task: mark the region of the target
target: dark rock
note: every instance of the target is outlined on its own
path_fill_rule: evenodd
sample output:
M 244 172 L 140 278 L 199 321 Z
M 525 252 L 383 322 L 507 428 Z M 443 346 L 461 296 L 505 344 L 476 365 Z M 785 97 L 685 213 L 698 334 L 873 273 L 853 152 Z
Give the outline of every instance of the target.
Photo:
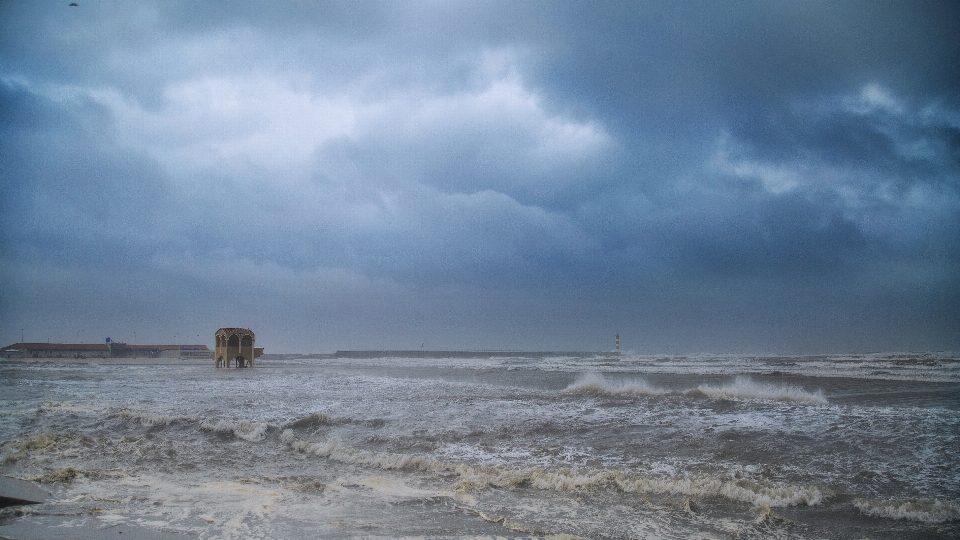
M 46 491 L 40 488 L 31 482 L 6 476 L 0 476 L 0 507 L 3 507 L 26 504 L 38 504 L 44 502 L 49 495 Z

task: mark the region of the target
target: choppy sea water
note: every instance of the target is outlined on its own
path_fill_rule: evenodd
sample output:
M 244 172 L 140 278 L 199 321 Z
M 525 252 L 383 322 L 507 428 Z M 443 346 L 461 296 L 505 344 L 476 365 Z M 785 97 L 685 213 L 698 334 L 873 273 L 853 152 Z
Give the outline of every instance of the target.
M 579 355 L 455 358 L 389 358 L 262 361 L 253 370 L 217 369 L 207 364 L 159 365 L 117 361 L 78 363 L 7 362 L 0 364 L 0 474 L 39 481 L 53 494 L 46 504 L 0 511 L 0 536 L 19 538 L 83 538 L 90 534 L 161 538 L 476 538 L 480 537 L 651 538 L 960 538 L 960 354 L 927 353 L 768 358 L 727 356 L 672 357 Z

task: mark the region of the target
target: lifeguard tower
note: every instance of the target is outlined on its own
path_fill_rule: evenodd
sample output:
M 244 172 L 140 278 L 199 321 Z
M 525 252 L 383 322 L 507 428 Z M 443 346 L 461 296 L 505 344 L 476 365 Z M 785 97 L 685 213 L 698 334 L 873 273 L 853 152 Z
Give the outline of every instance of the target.
M 240 368 L 249 367 L 254 367 L 254 359 L 262 355 L 264 349 L 255 347 L 255 334 L 248 328 L 220 328 L 215 334 L 216 348 L 215 349 L 216 367 L 236 367 Z

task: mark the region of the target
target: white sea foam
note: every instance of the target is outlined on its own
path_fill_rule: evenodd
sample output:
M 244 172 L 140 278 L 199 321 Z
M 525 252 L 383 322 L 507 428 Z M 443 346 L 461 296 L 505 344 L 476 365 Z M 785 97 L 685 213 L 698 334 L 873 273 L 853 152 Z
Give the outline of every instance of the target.
M 449 466 L 441 462 L 414 455 L 381 453 L 362 450 L 344 444 L 339 441 L 333 440 L 318 442 L 308 442 L 296 438 L 291 429 L 286 429 L 281 435 L 281 440 L 298 452 L 307 453 L 345 463 L 370 465 L 387 470 L 420 470 L 430 472 L 438 472 L 449 470 Z
M 855 507 L 863 513 L 869 516 L 929 523 L 942 523 L 960 519 L 960 501 L 920 500 L 888 500 L 872 501 L 859 499 L 854 502 Z
M 733 382 L 722 386 L 701 385 L 696 390 L 713 398 L 741 401 L 767 400 L 772 401 L 782 401 L 801 404 L 814 405 L 828 405 L 827 399 L 823 396 L 822 391 L 810 392 L 798 387 L 789 385 L 775 385 L 762 383 L 746 377 L 737 377 Z
M 193 419 L 184 415 L 174 416 L 150 413 L 142 413 L 125 410 L 122 410 L 109 416 L 139 421 L 143 425 L 149 427 L 160 425 L 168 425 L 174 422 L 181 421 L 188 421 Z
M 712 398 L 726 399 L 738 401 L 780 401 L 812 405 L 825 405 L 829 403 L 821 391 L 810 392 L 796 386 L 767 384 L 745 377 L 738 377 L 732 382 L 723 386 L 700 385 L 695 391 Z M 598 395 L 643 395 L 654 396 L 670 394 L 670 390 L 654 387 L 644 380 L 638 378 L 616 381 L 608 379 L 600 374 L 589 372 L 581 375 L 565 389 L 565 392 Z
M 821 503 L 832 495 L 831 491 L 815 486 L 799 486 L 742 479 L 727 479 L 706 475 L 660 475 L 648 476 L 626 471 L 560 469 L 554 470 L 536 467 L 509 467 L 450 463 L 421 456 L 372 452 L 356 449 L 338 441 L 308 442 L 297 439 L 292 430 L 288 429 L 281 434 L 281 440 L 295 450 L 346 463 L 368 465 L 388 470 L 394 469 L 415 470 L 434 473 L 455 473 L 458 479 L 454 486 L 457 491 L 470 491 L 494 487 L 530 486 L 538 489 L 565 491 L 601 487 L 613 487 L 626 492 L 677 494 L 692 496 L 722 496 L 733 500 L 774 507 L 802 505 L 813 506 Z
M 232 434 L 238 438 L 253 442 L 262 441 L 265 437 L 270 425 L 260 422 L 233 422 L 222 420 L 216 422 L 210 421 L 202 421 L 199 428 L 220 433 Z
M 579 377 L 565 389 L 566 392 L 602 395 L 661 395 L 668 392 L 665 390 L 653 387 L 643 379 L 634 379 L 622 381 L 611 381 L 598 374 L 590 372 L 583 374 Z
M 802 505 L 813 506 L 821 503 L 832 495 L 831 491 L 815 486 L 799 486 L 742 480 L 729 480 L 707 475 L 661 475 L 649 476 L 621 471 L 548 470 L 537 468 L 508 468 L 461 465 L 453 468 L 460 478 L 457 484 L 458 489 L 480 489 L 488 486 L 501 487 L 528 485 L 539 489 L 572 490 L 608 486 L 627 492 L 675 494 L 690 496 L 721 496 L 734 500 L 775 507 Z
M 115 515 L 150 529 L 221 538 L 303 536 L 422 536 L 443 527 L 476 537 L 493 529 L 471 516 L 466 520 L 448 505 L 468 505 L 503 526 L 519 521 L 543 531 L 544 523 L 587 538 L 603 535 L 662 538 L 805 535 L 775 511 L 793 505 L 790 518 L 816 523 L 825 537 L 856 535 L 850 513 L 895 524 L 904 537 L 957 536 L 960 501 L 949 480 L 956 476 L 956 385 L 908 385 L 872 380 L 864 383 L 859 373 L 876 370 L 944 373 L 951 368 L 944 359 L 885 358 L 625 358 L 611 360 L 537 359 L 474 368 L 469 359 L 436 362 L 437 369 L 406 360 L 414 369 L 398 369 L 387 359 L 380 364 L 310 362 L 293 367 L 264 364 L 254 372 L 188 368 L 186 375 L 168 367 L 105 366 L 109 376 L 71 372 L 60 378 L 54 364 L 39 376 L 0 364 L 0 378 L 11 377 L 0 405 L 14 412 L 0 417 L 4 474 L 26 478 L 76 475 L 74 484 L 57 484 L 56 514 L 101 530 Z M 827 486 L 848 495 L 831 506 Z M 845 381 L 822 378 L 830 371 L 853 374 Z M 450 499 L 428 501 L 426 492 L 445 493 Z M 233 459 L 226 444 L 251 459 Z M 18 536 L 0 526 L 0 536 Z M 43 524 L 27 515 L 22 523 Z M 227 459 L 208 459 L 226 450 Z M 756 520 L 744 510 L 755 505 Z

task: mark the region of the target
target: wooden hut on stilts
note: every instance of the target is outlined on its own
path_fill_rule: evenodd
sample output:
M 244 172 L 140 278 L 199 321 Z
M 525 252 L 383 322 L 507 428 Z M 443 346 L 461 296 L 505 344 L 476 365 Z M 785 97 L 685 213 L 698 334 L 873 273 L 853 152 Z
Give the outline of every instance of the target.
M 263 349 L 255 347 L 255 335 L 249 328 L 220 328 L 215 335 L 216 348 L 215 348 L 216 368 L 241 367 L 254 367 L 254 360 L 263 354 Z

